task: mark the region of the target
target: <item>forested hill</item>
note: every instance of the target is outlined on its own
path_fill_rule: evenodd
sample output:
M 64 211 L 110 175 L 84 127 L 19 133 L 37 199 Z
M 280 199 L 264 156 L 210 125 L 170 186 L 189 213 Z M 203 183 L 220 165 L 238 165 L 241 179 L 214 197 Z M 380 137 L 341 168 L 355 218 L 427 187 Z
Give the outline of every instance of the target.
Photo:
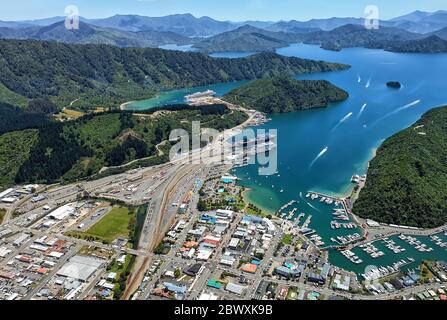
M 344 100 L 348 98 L 348 93 L 327 81 L 319 80 L 297 80 L 287 77 L 274 77 L 255 80 L 243 86 L 228 93 L 224 98 L 227 101 L 259 110 L 268 113 L 280 113 L 312 108 L 319 107 L 325 107 L 331 102 Z
M 34 182 L 39 183 L 49 183 L 61 181 L 73 181 L 77 179 L 88 177 L 97 173 L 104 167 L 119 166 L 138 159 L 147 158 L 138 162 L 134 162 L 135 167 L 142 166 L 148 166 L 168 161 L 169 155 L 170 143 L 161 143 L 168 140 L 170 132 L 174 129 L 184 129 L 191 133 L 191 121 L 199 121 L 208 128 L 212 128 L 220 131 L 237 126 L 248 118 L 246 114 L 240 111 L 231 111 L 224 105 L 215 105 L 199 106 L 181 105 L 167 106 L 136 114 L 129 112 L 119 112 L 91 113 L 77 120 L 64 122 L 26 123 L 27 130 L 20 130 L 24 125 L 17 126 L 16 131 L 7 132 L 0 135 L 0 190 L 18 183 Z M 127 167 L 123 170 L 130 170 L 134 167 Z M 156 112 L 164 109 L 166 112 Z M 162 153 L 157 152 L 158 148 Z
M 414 53 L 443 53 L 447 52 L 447 41 L 435 35 L 426 38 L 410 41 L 402 42 L 398 42 L 391 45 L 386 49 L 389 51 L 397 52 Z
M 247 25 L 246 25 L 234 30 L 219 34 L 212 37 L 206 38 L 194 44 L 194 47 L 198 48 L 203 52 L 229 52 L 234 51 L 249 52 L 274 51 L 275 49 L 288 46 L 290 43 L 294 43 L 302 41 L 303 35 L 297 33 L 275 32 L 262 29 Z
M 369 168 L 367 182 L 354 206 L 354 212 L 361 217 L 373 219 L 380 222 L 394 224 L 429 228 L 447 224 L 447 106 L 429 111 L 417 122 L 409 128 L 386 140 L 379 149 Z
M 29 40 L 0 40 L 0 101 L 9 101 L 18 97 L 32 98 L 47 97 L 60 106 L 65 105 L 78 98 L 77 106 L 114 106 L 125 101 L 149 97 L 159 90 L 204 85 L 213 83 L 257 78 L 280 74 L 292 74 L 338 70 L 348 67 L 344 65 L 281 56 L 273 53 L 261 53 L 247 58 L 231 59 L 217 59 L 198 53 L 189 53 L 149 48 L 121 48 L 105 45 L 77 45 Z

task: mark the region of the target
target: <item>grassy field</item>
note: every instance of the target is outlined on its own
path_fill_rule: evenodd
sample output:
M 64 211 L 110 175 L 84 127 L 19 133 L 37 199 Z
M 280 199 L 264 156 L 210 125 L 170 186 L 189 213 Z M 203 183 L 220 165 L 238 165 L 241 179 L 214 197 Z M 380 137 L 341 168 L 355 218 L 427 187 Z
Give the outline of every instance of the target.
M 135 224 L 136 210 L 123 207 L 114 207 L 110 212 L 86 231 L 84 232 L 69 232 L 68 235 L 81 237 L 82 238 L 87 238 L 91 237 L 107 243 L 110 243 L 117 238 L 120 237 L 130 238 L 133 227 L 131 227 Z
M 284 235 L 284 236 L 282 240 L 282 242 L 284 245 L 288 245 L 292 244 L 292 236 L 291 234 L 288 234 Z
M 118 237 L 129 237 L 130 232 L 129 227 L 131 220 L 135 218 L 135 211 L 129 209 L 124 207 L 116 207 L 97 223 L 92 226 L 86 233 L 99 237 L 108 242 L 111 242 Z
M 81 117 L 85 115 L 85 113 L 83 112 L 64 108 L 61 112 L 55 115 L 55 118 L 59 120 L 72 119 L 76 119 Z

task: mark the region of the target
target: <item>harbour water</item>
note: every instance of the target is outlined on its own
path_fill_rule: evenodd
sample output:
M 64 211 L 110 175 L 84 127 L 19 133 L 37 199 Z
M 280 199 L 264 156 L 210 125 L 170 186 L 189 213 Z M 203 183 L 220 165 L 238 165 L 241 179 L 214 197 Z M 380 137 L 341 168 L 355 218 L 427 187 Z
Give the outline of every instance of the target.
M 271 121 L 258 127 L 262 129 L 277 129 L 278 172 L 271 176 L 258 176 L 258 166 L 252 165 L 235 169 L 234 173 L 241 179 L 241 184 L 250 189 L 245 195 L 248 200 L 263 209 L 272 213 L 291 200 L 300 201 L 289 210 L 296 208 L 295 218 L 303 212 L 302 223 L 311 215 L 309 227 L 317 231 L 325 245 L 332 245 L 331 238 L 356 233 L 360 230 L 332 229 L 330 223 L 333 219 L 333 206 L 304 197 L 309 190 L 335 196 L 346 196 L 354 186 L 349 182 L 352 175 L 366 173 L 368 163 L 383 140 L 414 123 L 424 113 L 434 107 L 447 105 L 447 85 L 445 78 L 447 71 L 447 54 L 403 54 L 358 48 L 346 49 L 340 52 L 327 51 L 311 45 L 296 44 L 276 51 L 282 55 L 344 63 L 351 65 L 351 69 L 338 72 L 301 75 L 298 79 L 326 79 L 350 93 L 349 99 L 343 102 L 331 104 L 328 108 L 316 109 L 285 114 L 271 115 Z M 368 265 L 384 266 L 408 257 L 414 258 L 415 262 L 404 268 L 415 268 L 424 259 L 447 260 L 447 250 L 434 245 L 432 252 L 419 252 L 401 240 L 392 238 L 407 251 L 395 254 L 380 243 L 376 245 L 384 250 L 385 256 L 375 259 L 358 248 L 352 250 L 363 260 L 363 264 L 354 264 L 334 249 L 329 256 L 332 264 L 361 274 Z M 210 89 L 222 95 L 245 82 L 233 82 L 161 93 L 157 98 L 131 103 L 127 108 L 140 110 L 171 103 L 183 103 L 185 95 Z M 398 90 L 386 87 L 387 81 L 400 81 L 403 86 Z M 220 57 L 239 57 L 236 53 L 214 55 Z M 421 241 L 431 245 L 429 237 L 420 237 Z
M 278 175 L 266 178 L 261 176 L 257 184 L 253 182 L 258 177 L 256 165 L 239 168 L 236 172 L 243 180 L 245 185 L 253 190 L 246 194 L 249 199 L 265 209 L 274 212 L 284 203 L 298 197 L 299 193 L 311 190 L 327 194 L 343 196 L 350 192 L 353 186 L 350 182 L 351 175 L 366 173 L 368 163 L 377 148 L 383 140 L 413 123 L 424 113 L 431 108 L 447 104 L 446 83 L 443 78 L 447 70 L 447 54 L 429 55 L 399 54 L 382 51 L 357 48 L 335 52 L 323 50 L 316 46 L 297 44 L 277 51 L 283 55 L 346 63 L 353 67 L 349 70 L 338 72 L 303 75 L 298 79 L 326 79 L 349 92 L 350 96 L 346 101 L 333 104 L 326 108 L 269 116 L 273 120 L 258 128 L 278 130 Z M 397 90 L 388 88 L 385 83 L 391 80 L 401 81 L 403 89 Z M 247 177 L 253 177 L 251 181 L 246 180 Z M 285 192 L 279 193 L 282 188 Z
M 251 190 L 245 194 L 249 201 L 268 211 L 273 212 L 292 199 L 300 200 L 297 211 L 312 215 L 312 221 L 309 227 L 316 230 L 326 244 L 330 244 L 330 238 L 346 230 L 334 232 L 330 227 L 332 207 L 318 202 L 315 210 L 299 197 L 311 190 L 335 196 L 345 196 L 354 188 L 350 181 L 351 175 L 366 173 L 369 160 L 383 140 L 415 122 L 424 113 L 434 107 L 447 104 L 446 83 L 443 79 L 447 71 L 447 54 L 403 54 L 357 48 L 335 52 L 323 50 L 316 46 L 297 44 L 277 51 L 282 55 L 345 63 L 349 64 L 353 67 L 346 71 L 299 76 L 298 79 L 326 79 L 350 93 L 349 99 L 343 102 L 333 104 L 326 108 L 270 116 L 272 121 L 259 127 L 263 129 L 278 129 L 278 174 L 266 177 L 258 176 L 258 167 L 254 165 L 238 168 L 233 172 L 242 180 L 242 184 Z M 355 265 L 337 251 L 330 251 L 330 261 L 335 265 L 357 272 L 363 272 L 367 265 L 386 265 L 409 256 L 417 260 L 406 268 L 413 268 L 424 259 L 447 259 L 446 249 L 433 248 L 432 252 L 413 252 L 409 249 L 400 255 L 385 251 L 386 255 L 377 259 L 365 256 L 362 251 L 357 255 L 363 260 L 363 264 Z M 391 89 L 386 86 L 387 81 L 400 81 L 404 87 L 399 90 Z M 426 237 L 424 242 L 431 241 Z
M 392 266 L 393 263 L 403 259 L 413 258 L 415 261 L 407 265 L 402 269 L 407 270 L 416 270 L 420 265 L 421 261 L 426 260 L 441 260 L 446 261 L 447 257 L 447 252 L 446 248 L 441 248 L 431 241 L 429 237 L 417 236 L 416 238 L 434 250 L 430 252 L 420 252 L 397 236 L 387 238 L 391 240 L 406 250 L 397 254 L 387 248 L 382 240 L 375 241 L 373 245 L 385 254 L 384 256 L 377 258 L 372 258 L 368 253 L 364 252 L 361 248 L 357 247 L 352 250 L 359 258 L 363 260 L 363 263 L 358 265 L 352 263 L 338 251 L 332 250 L 329 255 L 331 264 L 335 265 L 354 272 L 358 274 L 362 274 L 368 266 L 374 266 L 381 267 Z

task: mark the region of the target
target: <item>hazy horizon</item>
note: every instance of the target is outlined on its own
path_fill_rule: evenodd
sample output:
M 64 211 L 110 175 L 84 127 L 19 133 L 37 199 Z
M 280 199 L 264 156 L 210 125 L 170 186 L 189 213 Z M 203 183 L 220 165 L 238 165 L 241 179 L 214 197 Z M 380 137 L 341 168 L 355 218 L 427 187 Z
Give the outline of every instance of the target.
M 177 0 L 75 0 L 68 1 L 63 0 L 17 0 L 12 3 L 3 3 L 0 15 L 0 20 L 7 21 L 16 21 L 37 20 L 61 16 L 65 16 L 65 8 L 69 5 L 78 6 L 80 15 L 87 19 L 100 19 L 118 15 L 137 15 L 153 17 L 190 13 L 196 17 L 206 16 L 216 20 L 238 22 L 251 20 L 266 21 L 294 20 L 305 21 L 313 19 L 325 19 L 335 17 L 345 18 L 350 17 L 360 18 L 365 16 L 365 8 L 369 5 L 376 5 L 380 11 L 380 19 L 387 20 L 419 10 L 433 12 L 446 9 L 445 0 L 435 0 L 428 3 L 421 3 L 416 0 L 396 0 L 392 2 L 385 0 L 377 0 L 373 3 L 369 0 L 341 0 L 337 1 L 317 0 L 229 0 L 219 3 L 210 3 L 204 0 L 191 0 L 187 1 Z M 44 5 L 46 10 L 41 10 Z

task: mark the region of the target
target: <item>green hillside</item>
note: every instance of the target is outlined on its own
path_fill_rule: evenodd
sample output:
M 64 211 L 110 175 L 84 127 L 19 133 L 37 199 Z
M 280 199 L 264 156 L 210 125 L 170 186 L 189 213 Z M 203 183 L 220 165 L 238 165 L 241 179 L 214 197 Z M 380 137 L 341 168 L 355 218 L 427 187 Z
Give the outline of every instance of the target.
M 19 169 L 28 158 L 31 151 L 38 139 L 38 130 L 24 130 L 24 131 L 5 133 L 7 134 L 0 135 L 0 190 L 2 190 L 13 184 Z
M 340 70 L 348 67 L 344 65 L 281 56 L 273 53 L 263 53 L 246 58 L 234 59 L 215 59 L 199 53 L 189 53 L 149 48 L 122 48 L 104 45 L 79 45 L 29 40 L 0 40 L 0 86 L 4 87 L 0 99 L 4 96 L 6 101 L 40 98 L 48 98 L 61 107 L 66 106 L 76 100 L 72 106 L 85 109 L 98 106 L 107 107 L 116 107 L 123 102 L 151 97 L 160 90 L 205 85 L 213 83 L 260 78 L 264 76 Z
M 255 80 L 243 86 L 232 91 L 223 97 L 230 102 L 255 109 L 267 113 L 282 113 L 305 109 L 320 107 L 325 107 L 331 102 L 344 100 L 348 98 L 348 93 L 327 81 L 319 80 L 296 80 L 286 77 L 274 77 Z
M 409 128 L 386 140 L 379 149 L 369 168 L 367 182 L 354 206 L 354 212 L 360 216 L 386 223 L 428 228 L 442 225 L 447 223 L 447 106 L 429 111 L 417 122 Z
M 232 52 L 230 51 L 250 52 L 273 51 L 278 48 L 285 47 L 292 43 L 300 42 L 303 38 L 303 36 L 297 33 L 275 32 L 269 31 L 251 26 L 246 25 L 234 30 L 219 34 L 212 37 L 206 38 L 194 44 L 194 46 L 204 52 Z
M 243 122 L 248 118 L 244 112 L 231 111 L 223 105 L 213 105 L 202 107 L 192 107 L 188 105 L 176 105 L 154 109 L 150 111 L 134 114 L 130 112 L 111 112 L 99 114 L 90 114 L 76 120 L 61 123 L 57 122 L 52 122 L 33 130 L 18 131 L 6 133 L 0 136 L 0 160 L 1 188 L 17 183 L 26 183 L 30 182 L 43 183 L 62 181 L 72 181 L 96 174 L 105 166 L 119 166 L 134 160 L 143 158 L 148 159 L 146 164 L 166 162 L 168 153 L 161 155 L 157 152 L 156 146 L 167 140 L 172 129 L 182 128 L 190 132 L 192 120 L 201 121 L 203 127 L 221 130 L 233 127 Z M 170 144 L 168 142 L 165 147 L 169 151 Z M 156 112 L 165 109 L 163 113 Z

